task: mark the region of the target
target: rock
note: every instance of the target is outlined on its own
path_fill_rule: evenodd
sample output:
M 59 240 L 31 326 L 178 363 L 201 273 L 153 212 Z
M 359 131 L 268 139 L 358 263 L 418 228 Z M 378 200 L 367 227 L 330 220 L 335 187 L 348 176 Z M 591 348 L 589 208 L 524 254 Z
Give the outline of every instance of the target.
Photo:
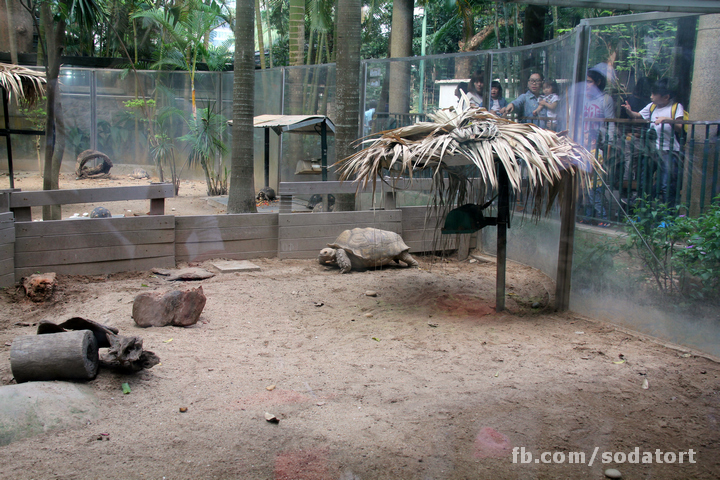
M 265 416 L 266 421 L 270 423 L 279 423 L 279 419 L 274 415 L 270 413 L 266 412 L 264 416 Z
M 604 473 L 606 477 L 613 479 L 621 479 L 622 475 L 620 471 L 616 469 L 606 469 Z
M 206 302 L 206 298 L 203 292 L 202 285 L 196 289 L 185 291 L 176 290 L 166 293 L 142 293 L 135 297 L 133 304 L 132 317 L 137 325 L 141 327 L 160 326 L 190 326 L 197 322 Z
M 365 292 L 365 295 L 371 297 L 376 297 L 378 295 L 377 292 L 368 290 L 370 291 L 368 291 Z
M 41 302 L 51 299 L 57 285 L 55 273 L 46 273 L 44 274 L 34 274 L 22 280 L 26 295 L 34 302 Z
M 66 382 L 55 381 L 51 382 L 31 382 L 15 385 L 0 386 L 0 445 L 7 445 L 15 441 L 55 430 L 83 427 L 98 418 L 99 410 L 99 401 L 90 386 Z
M 170 270 L 157 268 L 153 268 L 152 272 L 158 275 L 167 276 L 167 280 L 171 281 L 180 280 L 200 280 L 213 277 L 216 274 L 202 268 L 196 267 L 187 267 L 189 268 Z

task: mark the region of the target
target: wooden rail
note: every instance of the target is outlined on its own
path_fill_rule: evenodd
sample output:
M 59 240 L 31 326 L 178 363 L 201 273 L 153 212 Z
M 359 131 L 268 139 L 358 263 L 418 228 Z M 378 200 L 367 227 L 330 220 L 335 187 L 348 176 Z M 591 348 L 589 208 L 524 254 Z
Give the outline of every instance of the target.
M 13 191 L 7 193 L 8 199 L 8 209 L 14 213 L 16 222 L 32 222 L 31 207 L 37 206 L 58 205 L 103 202 L 150 199 L 149 215 L 164 215 L 165 207 L 165 198 L 174 198 L 174 186 L 170 183 L 158 183 L 142 186 L 113 187 L 67 190 Z

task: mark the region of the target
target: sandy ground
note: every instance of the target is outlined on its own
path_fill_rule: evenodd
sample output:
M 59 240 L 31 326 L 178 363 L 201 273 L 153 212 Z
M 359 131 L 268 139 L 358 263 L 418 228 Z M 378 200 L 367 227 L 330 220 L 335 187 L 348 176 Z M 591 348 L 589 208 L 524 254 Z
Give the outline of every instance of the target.
M 603 479 L 605 468 L 618 468 L 626 479 L 720 479 L 720 365 L 709 358 L 570 313 L 552 313 L 553 282 L 537 270 L 509 263 L 507 312 L 494 312 L 495 264 L 419 257 L 421 269 L 394 268 L 342 275 L 311 260 L 256 259 L 260 272 L 220 274 L 201 282 L 173 283 L 147 272 L 91 277 L 59 277 L 59 287 L 52 301 L 34 305 L 19 288 L 0 291 L 0 382 L 14 384 L 8 358 L 14 337 L 34 333 L 34 324 L 43 318 L 59 322 L 77 315 L 120 328 L 121 334 L 141 336 L 163 363 L 133 376 L 103 370 L 90 384 L 102 403 L 99 418 L 80 428 L 45 434 L 0 447 L 1 477 L 11 479 L 345 479 Z M 188 328 L 167 327 L 139 329 L 130 317 L 134 297 L 141 292 L 192 288 L 201 284 L 208 299 L 198 324 Z M 637 447 L 651 463 L 620 463 L 618 452 L 634 452 Z M 512 462 L 515 446 L 535 455 L 530 463 Z M 693 449 L 695 463 L 678 463 L 677 453 Z M 568 463 L 571 451 L 585 453 L 582 463 Z M 265 421 L 266 411 L 281 419 L 277 425 Z M 128 382 L 133 392 L 123 396 L 121 383 Z

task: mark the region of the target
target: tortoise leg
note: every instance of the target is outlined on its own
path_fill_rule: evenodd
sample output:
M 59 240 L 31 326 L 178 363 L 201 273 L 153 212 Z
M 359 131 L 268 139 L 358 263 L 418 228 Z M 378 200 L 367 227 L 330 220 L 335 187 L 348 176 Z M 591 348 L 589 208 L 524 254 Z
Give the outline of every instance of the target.
M 336 249 L 336 259 L 337 263 L 340 268 L 340 273 L 346 273 L 350 272 L 352 265 L 349 257 L 345 251 L 341 248 Z
M 419 263 L 411 256 L 409 252 L 405 251 L 398 256 L 398 259 L 410 267 L 419 267 Z

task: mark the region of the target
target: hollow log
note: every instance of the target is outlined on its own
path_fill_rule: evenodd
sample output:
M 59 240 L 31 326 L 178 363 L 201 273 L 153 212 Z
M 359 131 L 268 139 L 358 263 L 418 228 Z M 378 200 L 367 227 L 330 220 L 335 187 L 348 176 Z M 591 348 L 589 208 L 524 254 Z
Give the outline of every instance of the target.
M 11 369 L 17 383 L 29 381 L 65 380 L 91 380 L 97 375 L 99 364 L 99 359 L 97 342 L 92 332 L 88 330 L 79 330 L 70 332 L 36 335 L 20 336 L 13 341 L 10 354 Z

